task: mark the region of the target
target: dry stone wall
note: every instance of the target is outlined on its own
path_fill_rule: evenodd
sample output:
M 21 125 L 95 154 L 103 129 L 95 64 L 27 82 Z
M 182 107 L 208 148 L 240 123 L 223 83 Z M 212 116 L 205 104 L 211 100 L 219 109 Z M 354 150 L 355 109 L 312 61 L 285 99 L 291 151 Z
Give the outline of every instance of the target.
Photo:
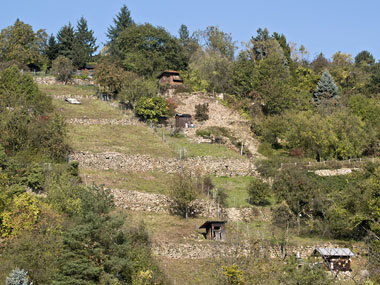
M 136 191 L 117 189 L 112 189 L 111 191 L 114 197 L 115 203 L 118 207 L 134 211 L 139 211 L 157 213 L 164 213 L 168 214 L 171 213 L 171 206 L 173 202 L 170 198 L 164 195 L 160 194 L 145 193 Z M 198 199 L 191 204 L 192 211 L 191 215 L 199 217 L 212 218 L 218 218 L 225 219 L 229 221 L 241 221 L 248 222 L 254 220 L 266 221 L 270 220 L 270 216 L 264 215 L 259 209 L 253 208 L 224 208 L 210 200 Z
M 51 76 L 40 77 L 36 76 L 34 77 L 33 77 L 35 82 L 42 85 L 63 85 L 64 83 L 60 81 L 56 80 L 57 79 Z M 85 79 L 87 80 L 76 78 L 72 78 L 68 83 L 68 85 L 94 85 L 95 83 L 95 81 L 90 79 Z
M 268 246 L 263 248 L 257 244 L 253 244 L 246 239 L 238 244 L 230 242 L 206 241 L 196 241 L 184 243 L 178 243 L 162 242 L 153 244 L 152 249 L 153 253 L 159 256 L 164 256 L 173 259 L 199 259 L 225 257 L 236 257 L 247 256 L 253 254 L 258 254 L 272 258 L 276 258 L 283 257 L 284 251 L 280 246 Z M 316 247 L 342 247 L 341 245 L 329 243 L 320 243 L 315 245 L 303 246 L 290 246 L 286 247 L 286 255 L 297 255 L 298 252 L 301 258 L 305 258 L 310 257 Z M 365 249 L 355 246 L 351 248 L 354 253 L 360 255 L 365 255 L 366 253 Z
M 115 125 L 128 126 L 132 126 L 143 125 L 143 123 L 134 118 L 118 119 L 99 119 L 79 118 L 70 118 L 72 119 L 67 119 L 66 122 L 70 124 L 81 125 Z
M 146 155 L 126 155 L 115 152 L 94 153 L 88 152 L 77 152 L 70 155 L 70 159 L 73 160 L 78 161 L 81 167 L 97 169 L 116 169 L 123 172 L 144 172 L 156 170 L 171 174 L 176 173 L 183 169 L 190 169 L 193 171 L 198 171 L 201 175 L 231 176 L 241 176 L 254 175 L 256 174 L 254 165 L 250 160 L 246 159 L 216 158 L 212 157 L 192 157 L 182 160 L 171 158 L 153 157 Z

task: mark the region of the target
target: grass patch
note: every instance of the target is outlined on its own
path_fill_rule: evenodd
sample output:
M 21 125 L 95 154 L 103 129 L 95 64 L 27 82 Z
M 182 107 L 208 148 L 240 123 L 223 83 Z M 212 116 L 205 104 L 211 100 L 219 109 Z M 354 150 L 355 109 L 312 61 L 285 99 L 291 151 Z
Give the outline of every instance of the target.
M 82 99 L 79 101 L 83 104 L 78 105 L 70 104 L 62 99 L 53 99 L 53 104 L 59 113 L 63 115 L 66 118 L 81 118 L 86 117 L 90 119 L 119 119 L 123 118 L 122 112 L 114 108 L 109 104 L 100 100 L 88 99 Z
M 252 177 L 248 176 L 244 176 L 240 177 L 212 177 L 212 181 L 216 188 L 224 188 L 228 196 L 227 201 L 227 207 L 235 207 L 240 208 L 249 206 L 248 199 L 249 198 L 247 190 L 248 186 L 252 179 Z
M 163 194 L 167 195 L 171 184 L 172 183 L 173 175 L 163 173 L 158 171 L 139 173 L 127 173 L 118 171 L 113 169 L 105 170 L 88 169 L 80 168 L 80 174 L 84 183 L 87 182 L 88 185 L 94 183 L 98 185 L 104 184 L 107 188 L 111 188 L 133 190 L 144 192 L 152 193 Z
M 169 144 L 175 151 L 179 156 L 180 149 L 185 148 L 185 157 L 208 156 L 223 158 L 230 158 L 243 159 L 246 157 L 239 156 L 241 155 L 231 150 L 224 145 L 218 144 L 211 144 L 203 143 L 199 144 L 192 142 L 185 137 L 170 137 L 168 133 L 166 137 Z
M 38 86 L 41 91 L 48 95 L 53 95 L 57 96 L 62 95 L 73 96 L 77 95 L 88 96 L 95 96 L 96 92 L 96 88 L 95 86 L 91 86 L 61 85 L 46 85 L 40 84 Z
M 71 125 L 69 129 L 69 136 L 73 149 L 77 151 L 104 152 L 118 152 L 129 155 L 142 154 L 158 157 L 173 157 L 174 155 L 172 150 L 168 145 L 164 143 L 146 127 L 138 126 L 103 125 L 105 126 L 95 125 L 86 126 L 78 125 Z

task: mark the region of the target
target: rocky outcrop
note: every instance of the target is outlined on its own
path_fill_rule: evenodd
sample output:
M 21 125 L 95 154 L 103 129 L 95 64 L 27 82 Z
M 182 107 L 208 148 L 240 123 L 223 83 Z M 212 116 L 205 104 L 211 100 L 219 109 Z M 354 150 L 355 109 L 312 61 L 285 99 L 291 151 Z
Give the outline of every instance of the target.
M 192 157 L 181 160 L 174 158 L 153 157 L 148 155 L 126 155 L 115 152 L 94 153 L 88 152 L 78 152 L 70 155 L 70 159 L 73 160 L 78 161 L 81 167 L 97 169 L 115 169 L 124 172 L 144 172 L 156 170 L 171 174 L 176 173 L 183 169 L 191 169 L 192 171 L 196 171 L 203 175 L 230 176 L 244 176 L 256 174 L 254 165 L 250 160 L 246 159 L 217 158 L 211 157 Z
M 339 169 L 326 169 L 318 170 L 314 171 L 314 173 L 320 176 L 326 177 L 331 176 L 346 175 L 350 174 L 354 171 L 360 171 L 360 168 L 341 168 Z

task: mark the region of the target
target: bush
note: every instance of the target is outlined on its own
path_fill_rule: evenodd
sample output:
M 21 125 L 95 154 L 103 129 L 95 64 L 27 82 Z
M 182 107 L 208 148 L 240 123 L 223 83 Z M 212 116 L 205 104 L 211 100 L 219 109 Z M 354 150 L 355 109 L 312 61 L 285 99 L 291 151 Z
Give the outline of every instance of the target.
M 52 66 L 52 70 L 57 79 L 64 82 L 66 85 L 68 81 L 71 77 L 73 71 L 73 67 L 72 62 L 69 58 L 63 56 L 59 56 L 53 61 Z
M 29 280 L 27 274 L 28 274 L 25 270 L 17 268 L 16 267 L 6 279 L 6 285 L 32 285 L 32 283 L 29 283 Z
M 259 206 L 267 205 L 269 203 L 268 200 L 270 193 L 270 188 L 268 184 L 258 179 L 253 179 L 250 183 L 248 187 L 249 200 L 250 204 L 254 205 Z
M 200 122 L 203 121 L 205 121 L 209 119 L 209 114 L 208 116 L 209 111 L 208 104 L 206 103 L 204 104 L 197 104 L 195 107 L 195 119 Z
M 151 121 L 155 123 L 156 123 L 161 119 L 166 118 L 168 117 L 169 109 L 164 98 L 160 97 L 142 97 L 136 102 L 135 111 L 136 115 L 142 118 L 147 121 Z
M 199 129 L 196 131 L 196 135 L 199 136 L 206 138 L 209 138 L 211 134 L 212 133 L 208 130 L 203 129 Z

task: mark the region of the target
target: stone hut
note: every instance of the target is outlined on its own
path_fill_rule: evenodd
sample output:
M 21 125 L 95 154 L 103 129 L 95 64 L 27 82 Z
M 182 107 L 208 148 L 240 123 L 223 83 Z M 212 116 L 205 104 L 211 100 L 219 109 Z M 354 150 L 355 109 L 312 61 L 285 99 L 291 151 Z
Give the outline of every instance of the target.
M 313 252 L 313 256 L 315 257 L 319 257 L 322 259 L 322 263 L 325 265 L 328 270 L 333 271 L 351 271 L 351 257 L 355 256 L 353 252 L 350 249 L 346 248 L 315 248 Z
M 226 221 L 207 221 L 198 229 L 203 229 L 203 228 L 207 231 L 203 234 L 207 240 L 225 240 L 226 238 L 226 232 L 225 227 Z
M 179 72 L 172 70 L 167 70 L 163 72 L 156 78 L 159 79 L 159 84 L 162 85 L 168 85 L 173 87 L 183 85 L 183 79 L 180 77 Z

